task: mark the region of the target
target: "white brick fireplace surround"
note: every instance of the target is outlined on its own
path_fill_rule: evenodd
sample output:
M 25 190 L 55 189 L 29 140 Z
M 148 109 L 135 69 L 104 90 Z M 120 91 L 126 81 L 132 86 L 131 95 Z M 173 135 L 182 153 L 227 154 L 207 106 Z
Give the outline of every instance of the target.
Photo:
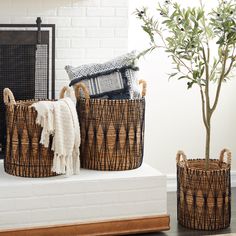
M 117 55 L 127 52 L 128 42 L 128 0 L 36 0 L 0 0 L 0 23 L 17 23 L 21 24 L 28 23 L 35 23 L 36 17 L 40 16 L 45 24 L 49 23 L 56 24 L 56 95 L 62 86 L 68 84 L 68 80 L 67 75 L 64 70 L 64 65 L 71 64 L 75 66 L 85 63 L 104 61 Z
M 134 227 L 132 232 L 141 232 L 140 228 L 147 229 L 151 232 L 156 229 L 160 230 L 169 229 L 169 218 L 167 214 L 166 189 L 166 177 L 156 170 L 144 164 L 141 168 L 131 171 L 111 173 L 82 170 L 80 175 L 69 178 L 57 177 L 42 179 L 28 179 L 11 176 L 3 172 L 3 162 L 0 160 L 0 235 L 19 235 L 8 231 L 37 227 L 44 227 L 61 224 L 69 224 L 102 221 L 124 219 L 125 223 L 117 222 L 120 227 L 124 227 L 123 232 L 129 232 L 130 228 Z M 67 63 L 76 66 L 87 63 L 102 62 L 111 58 L 127 52 L 128 48 L 128 0 L 0 0 L 0 24 L 34 24 L 37 17 L 41 17 L 44 24 L 56 24 L 56 96 L 63 85 L 68 85 L 69 80 L 64 68 Z M 45 233 L 39 235 L 63 235 L 49 232 Z M 91 233 L 75 235 L 97 235 L 96 230 Z M 21 231 L 20 235 L 38 235 L 25 233 Z M 109 232 L 115 229 L 108 225 Z M 146 219 L 140 220 L 140 217 L 151 217 Z M 73 227 L 71 232 L 76 232 Z M 120 228 L 116 229 L 121 232 Z

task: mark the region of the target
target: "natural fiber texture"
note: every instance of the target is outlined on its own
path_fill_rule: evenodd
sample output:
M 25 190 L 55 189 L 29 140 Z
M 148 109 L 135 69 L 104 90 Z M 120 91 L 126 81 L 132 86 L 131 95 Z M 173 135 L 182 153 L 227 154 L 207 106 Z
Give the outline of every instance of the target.
M 4 100 L 6 107 L 6 112 L 7 136 L 6 155 L 4 161 L 4 167 L 6 172 L 12 175 L 26 177 L 44 177 L 55 176 L 56 174 L 51 171 L 53 160 L 53 153 L 51 150 L 52 143 L 51 139 L 48 148 L 43 147 L 40 143 L 42 129 L 36 122 L 37 113 L 34 108 L 30 107 L 36 100 L 25 100 L 15 101 L 14 97 L 10 89 L 5 88 L 4 91 Z
M 53 166 L 52 169 L 53 171 L 59 174 L 65 174 L 68 176 L 79 173 L 80 165 L 79 154 L 80 136 L 80 132 L 78 118 L 75 106 L 71 98 L 67 97 L 61 99 L 57 101 L 42 101 L 35 103 L 32 105 L 36 110 L 38 115 L 37 116 L 36 123 L 40 125 L 43 129 L 40 142 L 42 144 L 46 147 L 48 146 L 51 134 L 53 137 L 52 149 L 54 152 Z
M 178 222 L 185 227 L 193 229 L 204 230 L 215 230 L 227 228 L 230 224 L 231 214 L 231 195 L 230 172 L 231 154 L 228 150 L 224 149 L 221 153 L 219 160 L 213 159 L 209 161 L 209 170 L 205 171 L 205 159 L 195 159 L 187 160 L 185 154 L 180 151 L 177 155 L 177 214 Z M 227 156 L 227 161 L 223 162 L 223 157 L 226 152 Z M 180 160 L 181 156 L 183 160 Z
M 134 169 L 139 167 L 142 163 L 143 157 L 144 133 L 145 105 L 145 99 L 125 100 L 89 99 L 88 91 L 83 83 L 79 83 L 76 88 L 76 95 L 78 100 L 77 105 L 77 110 L 80 123 L 81 135 L 80 157 L 81 163 L 81 167 L 89 169 L 117 171 Z M 79 88 L 84 89 L 85 99 L 80 97 Z

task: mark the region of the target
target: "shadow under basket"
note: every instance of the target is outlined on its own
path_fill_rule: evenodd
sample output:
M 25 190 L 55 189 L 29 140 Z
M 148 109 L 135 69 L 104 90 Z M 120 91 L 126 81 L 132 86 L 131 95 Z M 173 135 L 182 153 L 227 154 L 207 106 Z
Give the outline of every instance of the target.
M 119 100 L 97 99 L 90 99 L 88 90 L 83 83 L 78 83 L 75 89 L 77 100 L 77 110 L 80 123 L 81 137 L 80 155 L 81 165 L 82 168 L 105 171 L 119 171 L 135 169 L 141 166 L 143 159 L 144 133 L 145 115 L 145 101 L 144 97 L 146 92 L 146 85 L 145 81 L 139 81 L 143 86 L 142 98 L 131 100 L 127 99 Z M 81 98 L 80 88 L 85 93 L 85 98 Z
M 209 160 L 209 169 L 205 170 L 205 159 L 191 159 L 187 160 L 185 154 L 181 151 L 178 152 L 177 157 L 177 214 L 178 222 L 183 226 L 187 228 L 199 230 L 217 230 L 229 227 L 231 218 L 231 187 L 230 178 L 231 152 L 224 148 L 221 153 L 219 159 L 213 159 Z M 227 155 L 227 160 L 225 163 L 223 160 L 225 152 Z
M 54 154 L 51 150 L 52 140 L 51 140 L 48 148 L 46 148 L 42 145 L 40 143 L 42 128 L 36 123 L 37 112 L 31 105 L 39 100 L 22 100 L 16 101 L 10 89 L 6 88 L 4 91 L 4 102 L 6 106 L 6 124 L 7 132 L 6 155 L 4 161 L 4 166 L 5 172 L 11 175 L 25 177 L 45 177 L 56 176 L 57 174 L 51 171 L 53 160 Z

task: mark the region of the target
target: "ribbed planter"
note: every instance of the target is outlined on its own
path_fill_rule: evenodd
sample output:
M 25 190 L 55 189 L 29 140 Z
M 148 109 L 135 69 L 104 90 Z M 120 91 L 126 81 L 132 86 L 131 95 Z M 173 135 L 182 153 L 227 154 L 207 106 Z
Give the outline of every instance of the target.
M 225 149 L 221 151 L 220 158 L 210 160 L 209 165 L 209 170 L 205 170 L 205 159 L 192 159 L 188 160 L 183 152 L 179 151 L 176 158 L 177 164 L 177 216 L 179 224 L 190 229 L 205 230 L 217 230 L 226 228 L 230 225 L 231 213 L 231 185 L 230 178 L 231 154 L 229 150 Z M 224 156 L 226 153 L 227 159 L 224 163 Z

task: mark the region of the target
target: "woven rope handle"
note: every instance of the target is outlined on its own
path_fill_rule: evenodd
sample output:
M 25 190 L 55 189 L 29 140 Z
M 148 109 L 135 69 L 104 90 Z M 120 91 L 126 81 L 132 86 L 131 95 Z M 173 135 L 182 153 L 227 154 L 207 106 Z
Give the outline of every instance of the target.
M 230 150 L 226 149 L 223 149 L 220 154 L 220 155 L 219 159 L 220 167 L 224 161 L 225 153 L 227 158 L 226 161 L 226 162 L 230 167 L 231 163 L 231 156 L 232 158 Z
M 85 84 L 81 82 L 75 85 L 75 95 L 77 99 L 80 99 L 81 97 L 80 93 L 80 89 L 82 89 L 83 93 L 84 93 L 85 99 L 90 99 L 89 91 Z
M 188 167 L 188 163 L 185 153 L 182 151 L 178 151 L 176 157 L 176 162 L 178 165 L 181 161 L 181 156 L 182 158 L 182 159 L 186 167 Z
M 142 97 L 145 97 L 146 96 L 147 84 L 145 80 L 139 80 L 139 85 L 142 85 L 142 92 L 141 93 Z
M 5 105 L 12 105 L 16 104 L 16 102 L 14 96 L 12 92 L 9 88 L 5 88 L 3 91 L 3 96 Z
M 71 95 L 71 91 L 69 87 L 67 86 L 65 86 L 61 89 L 59 97 L 61 99 L 65 97 L 67 93 L 70 97 Z

